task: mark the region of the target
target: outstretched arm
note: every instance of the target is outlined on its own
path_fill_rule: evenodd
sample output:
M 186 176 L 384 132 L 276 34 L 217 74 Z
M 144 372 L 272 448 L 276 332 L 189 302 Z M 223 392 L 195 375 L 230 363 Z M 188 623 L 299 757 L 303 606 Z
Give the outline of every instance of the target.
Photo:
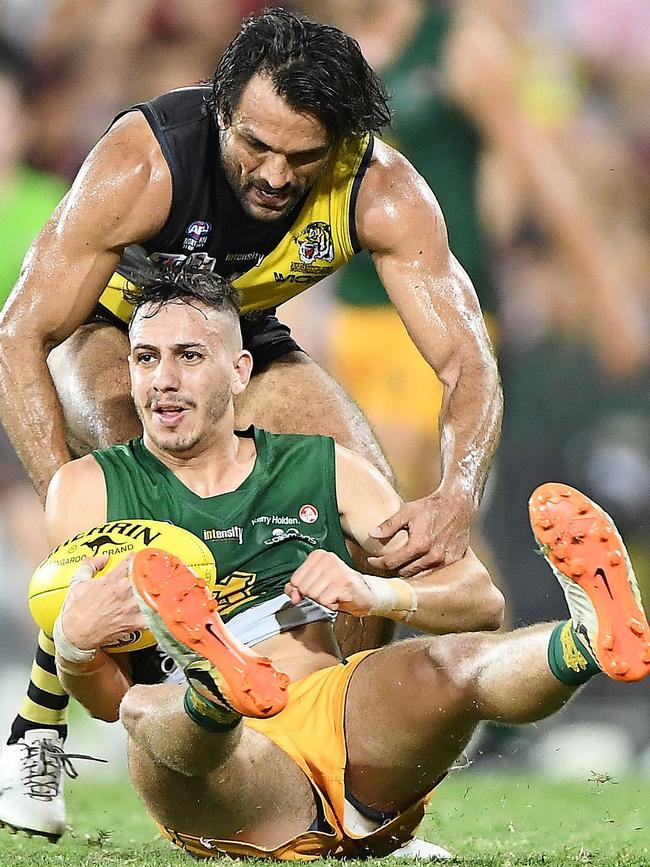
M 361 187 L 357 208 L 357 229 L 361 244 L 370 250 L 377 272 L 416 346 L 444 384 L 444 396 L 440 419 L 442 473 L 439 488 L 425 499 L 402 506 L 395 516 L 384 522 L 376 536 L 387 539 L 403 527 L 409 530 L 409 542 L 396 554 L 382 557 L 376 565 L 389 569 L 399 568 L 402 575 L 413 575 L 425 569 L 460 559 L 468 548 L 470 521 L 479 503 L 490 462 L 498 440 L 502 411 L 502 397 L 496 363 L 476 294 L 466 274 L 449 249 L 443 216 L 431 190 L 410 164 L 394 150 L 377 141 L 372 162 Z
M 156 141 L 142 115 L 128 114 L 103 138 L 89 156 L 72 187 L 27 254 L 19 280 L 0 317 L 0 417 L 40 496 L 44 498 L 51 476 L 71 457 L 66 442 L 63 412 L 47 366 L 48 351 L 69 337 L 90 315 L 117 264 L 125 246 L 153 236 L 164 224 L 171 201 L 170 175 Z

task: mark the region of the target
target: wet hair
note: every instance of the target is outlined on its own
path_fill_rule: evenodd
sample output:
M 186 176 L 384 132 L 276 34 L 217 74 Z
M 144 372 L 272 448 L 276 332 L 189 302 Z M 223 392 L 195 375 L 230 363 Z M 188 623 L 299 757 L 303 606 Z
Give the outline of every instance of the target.
M 200 303 L 218 312 L 229 314 L 239 322 L 241 299 L 239 291 L 225 278 L 220 275 L 186 265 L 154 268 L 140 284 L 132 289 L 127 287 L 122 291 L 126 301 L 133 305 L 131 324 L 141 308 L 149 304 L 153 305 L 153 310 L 146 317 L 155 316 L 168 302 L 179 301 L 192 305 Z
M 357 42 L 338 28 L 318 23 L 284 9 L 272 8 L 247 18 L 223 55 L 213 76 L 210 103 L 228 125 L 245 87 L 255 74 L 269 75 L 276 91 L 294 111 L 314 115 L 323 125 L 334 142 L 351 135 L 361 136 L 368 132 L 377 132 L 391 123 L 386 87 L 366 61 Z

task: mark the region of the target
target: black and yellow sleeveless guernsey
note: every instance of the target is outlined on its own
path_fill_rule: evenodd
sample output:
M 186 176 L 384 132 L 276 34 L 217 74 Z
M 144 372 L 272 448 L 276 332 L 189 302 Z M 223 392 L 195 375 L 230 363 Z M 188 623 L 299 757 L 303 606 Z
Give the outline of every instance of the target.
M 141 111 L 154 133 L 171 172 L 173 188 L 171 208 L 167 222 L 159 234 L 141 245 L 152 262 L 171 263 L 190 259 L 199 266 L 229 278 L 243 295 L 242 313 L 273 309 L 343 266 L 359 250 L 354 217 L 358 189 L 372 154 L 373 136 L 347 138 L 337 146 L 318 181 L 287 217 L 275 222 L 258 221 L 244 213 L 221 168 L 217 123 L 206 103 L 211 88 L 198 86 L 178 89 L 128 109 Z M 137 257 L 128 247 L 121 263 L 100 299 L 100 305 L 120 321 L 128 323 L 131 309 L 121 294 L 127 279 L 137 284 L 138 272 Z
M 336 497 L 334 441 L 327 436 L 275 435 L 254 427 L 237 435 L 255 438 L 257 457 L 253 471 L 235 491 L 204 499 L 193 493 L 163 464 L 146 449 L 140 437 L 128 443 L 92 453 L 104 472 L 107 491 L 107 520 L 142 518 L 169 521 L 195 533 L 210 549 L 217 565 L 216 597 L 220 615 L 239 639 L 250 646 L 274 635 L 314 621 L 335 619 L 334 612 L 306 599 L 296 607 L 283 592 L 287 579 L 312 551 L 319 548 L 334 552 L 351 565 L 340 523 Z

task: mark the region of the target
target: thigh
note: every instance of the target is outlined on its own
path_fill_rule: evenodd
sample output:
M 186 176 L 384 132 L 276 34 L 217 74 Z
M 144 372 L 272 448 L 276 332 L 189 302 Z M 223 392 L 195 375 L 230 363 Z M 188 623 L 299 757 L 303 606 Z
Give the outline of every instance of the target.
M 232 755 L 219 767 L 201 776 L 185 776 L 154 761 L 148 753 L 130 738 L 128 750 L 130 775 L 134 788 L 152 817 L 160 824 L 179 833 L 202 837 L 251 843 L 264 848 L 273 848 L 308 830 L 316 816 L 314 792 L 307 777 L 292 759 L 264 735 L 244 726 L 241 739 Z
M 67 340 L 50 352 L 48 364 L 63 409 L 69 446 L 74 455 L 80 456 L 98 448 L 103 448 L 126 441 L 142 431 L 135 412 L 131 396 L 127 360 L 129 345 L 127 335 L 111 324 L 95 322 L 82 326 Z
M 345 712 L 345 727 L 347 752 L 346 787 L 360 802 L 390 811 L 401 811 L 432 789 L 457 758 L 469 740 L 479 719 L 479 713 L 473 702 L 475 666 L 482 650 L 484 635 L 430 636 L 402 641 L 367 657 L 354 672 L 348 689 Z
M 252 423 L 278 433 L 324 434 L 331 436 L 340 444 L 366 456 L 388 479 L 392 478 L 392 472 L 368 423 L 357 406 L 336 381 L 303 352 L 291 352 L 273 361 L 252 377 L 250 385 L 238 402 L 236 408 L 236 423 L 241 428 Z

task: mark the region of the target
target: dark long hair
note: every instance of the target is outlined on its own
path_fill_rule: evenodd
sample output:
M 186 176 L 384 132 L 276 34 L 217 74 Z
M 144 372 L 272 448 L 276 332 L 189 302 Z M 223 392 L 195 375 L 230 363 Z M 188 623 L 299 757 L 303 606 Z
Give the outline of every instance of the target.
M 381 80 L 365 60 L 357 42 L 337 28 L 318 23 L 284 9 L 272 8 L 247 18 L 223 55 L 213 76 L 211 105 L 218 111 L 226 123 L 230 122 L 245 87 L 253 76 L 259 73 L 270 77 L 277 92 L 294 111 L 312 114 L 321 122 L 334 141 L 350 135 L 362 135 L 371 131 L 377 132 L 389 124 L 391 119 L 386 90 Z

